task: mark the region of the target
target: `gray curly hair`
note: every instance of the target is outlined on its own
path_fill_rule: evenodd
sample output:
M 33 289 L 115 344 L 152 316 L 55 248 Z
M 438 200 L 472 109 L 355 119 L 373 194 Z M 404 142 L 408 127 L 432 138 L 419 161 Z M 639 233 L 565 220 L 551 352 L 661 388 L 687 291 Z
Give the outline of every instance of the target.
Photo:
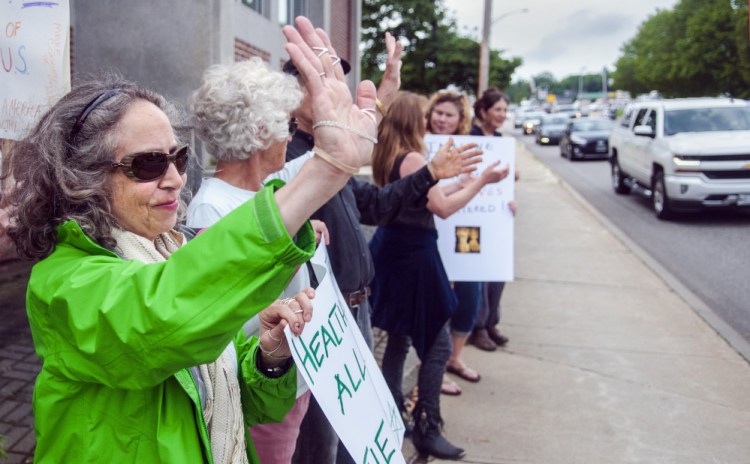
M 111 173 L 101 167 L 112 161 L 117 148 L 114 132 L 129 106 L 137 100 L 144 100 L 152 103 L 166 113 L 176 131 L 175 138 L 186 129 L 184 113 L 156 92 L 141 88 L 112 71 L 77 85 L 44 114 L 26 137 L 14 145 L 8 156 L 9 171 L 8 176 L 17 182 L 9 194 L 10 222 L 7 232 L 15 244 L 20 256 L 29 259 L 43 259 L 55 249 L 56 241 L 55 228 L 69 220 L 75 220 L 87 235 L 103 247 L 112 248 L 116 244 L 110 232 L 118 223 L 112 212 Z M 89 107 L 97 98 L 115 89 L 110 96 L 93 109 Z M 80 117 L 87 109 L 91 110 L 85 119 Z
M 285 140 L 289 134 L 289 113 L 299 105 L 303 95 L 296 78 L 271 70 L 260 58 L 254 57 L 249 60 L 227 65 L 213 65 L 204 72 L 202 86 L 192 94 L 191 107 L 195 131 L 205 144 L 208 152 L 218 160 L 235 161 L 247 159 L 258 150 L 267 148 L 274 143 Z

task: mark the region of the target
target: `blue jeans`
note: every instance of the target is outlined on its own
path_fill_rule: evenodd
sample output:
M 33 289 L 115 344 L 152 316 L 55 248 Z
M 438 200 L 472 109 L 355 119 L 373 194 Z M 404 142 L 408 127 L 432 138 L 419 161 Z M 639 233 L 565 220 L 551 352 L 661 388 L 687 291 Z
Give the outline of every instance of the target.
M 454 282 L 453 287 L 455 293 L 458 300 L 458 305 L 454 314 L 451 319 L 450 323 L 451 331 L 455 334 L 461 336 L 466 335 L 471 332 L 475 324 L 482 300 L 482 282 Z

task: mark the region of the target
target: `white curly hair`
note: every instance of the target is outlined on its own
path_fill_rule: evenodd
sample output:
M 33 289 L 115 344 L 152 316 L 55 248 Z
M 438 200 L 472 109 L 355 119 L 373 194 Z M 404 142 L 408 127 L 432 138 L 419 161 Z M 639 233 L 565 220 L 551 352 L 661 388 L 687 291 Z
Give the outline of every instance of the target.
M 194 127 L 209 153 L 218 160 L 235 161 L 247 159 L 258 150 L 267 148 L 274 143 L 285 140 L 289 135 L 289 114 L 297 107 L 304 96 L 295 77 L 271 70 L 260 58 L 254 57 L 249 60 L 227 65 L 213 65 L 204 72 L 202 86 L 193 93 L 191 100 Z

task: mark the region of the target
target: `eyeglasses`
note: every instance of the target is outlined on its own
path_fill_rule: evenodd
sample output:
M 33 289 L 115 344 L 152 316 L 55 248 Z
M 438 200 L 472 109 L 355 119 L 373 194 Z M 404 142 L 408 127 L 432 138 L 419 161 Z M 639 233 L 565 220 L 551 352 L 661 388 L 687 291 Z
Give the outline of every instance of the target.
M 125 155 L 120 162 L 111 164 L 112 169 L 121 169 L 124 174 L 132 180 L 145 182 L 154 180 L 163 177 L 168 169 L 170 163 L 174 163 L 178 173 L 182 175 L 186 172 L 189 156 L 189 145 L 183 145 L 172 150 L 169 154 L 160 152 L 142 152 Z
M 296 117 L 291 117 L 289 121 L 289 135 L 291 136 L 295 134 L 298 127 L 298 121 Z

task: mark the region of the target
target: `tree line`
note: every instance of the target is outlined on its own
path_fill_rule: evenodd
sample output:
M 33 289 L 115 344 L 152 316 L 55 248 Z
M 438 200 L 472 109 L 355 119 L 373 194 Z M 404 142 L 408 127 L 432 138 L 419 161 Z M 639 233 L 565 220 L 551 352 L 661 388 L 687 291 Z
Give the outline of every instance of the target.
M 625 90 L 637 95 L 655 90 L 668 97 L 707 96 L 726 94 L 742 98 L 750 97 L 750 41 L 748 33 L 748 3 L 744 0 L 681 0 L 671 9 L 660 9 L 641 24 L 635 36 L 623 45 L 614 70 L 605 70 L 607 81 L 611 76 L 613 83 L 608 89 Z M 473 94 L 477 89 L 480 45 L 471 35 L 479 36 L 479 29 L 460 31 L 454 19 L 448 15 L 443 0 L 362 0 L 362 75 L 377 82 L 382 74 L 385 58 L 384 31 L 388 30 L 404 42 L 402 89 L 424 94 L 452 85 Z M 558 81 L 549 71 L 538 74 L 532 80 L 511 81 L 514 72 L 523 62 L 521 57 L 505 57 L 502 50 L 490 50 L 489 83 L 506 91 L 513 102 L 530 97 L 536 88 L 560 96 L 575 97 L 579 89 L 585 92 L 599 92 L 603 89 L 601 72 L 567 76 Z

